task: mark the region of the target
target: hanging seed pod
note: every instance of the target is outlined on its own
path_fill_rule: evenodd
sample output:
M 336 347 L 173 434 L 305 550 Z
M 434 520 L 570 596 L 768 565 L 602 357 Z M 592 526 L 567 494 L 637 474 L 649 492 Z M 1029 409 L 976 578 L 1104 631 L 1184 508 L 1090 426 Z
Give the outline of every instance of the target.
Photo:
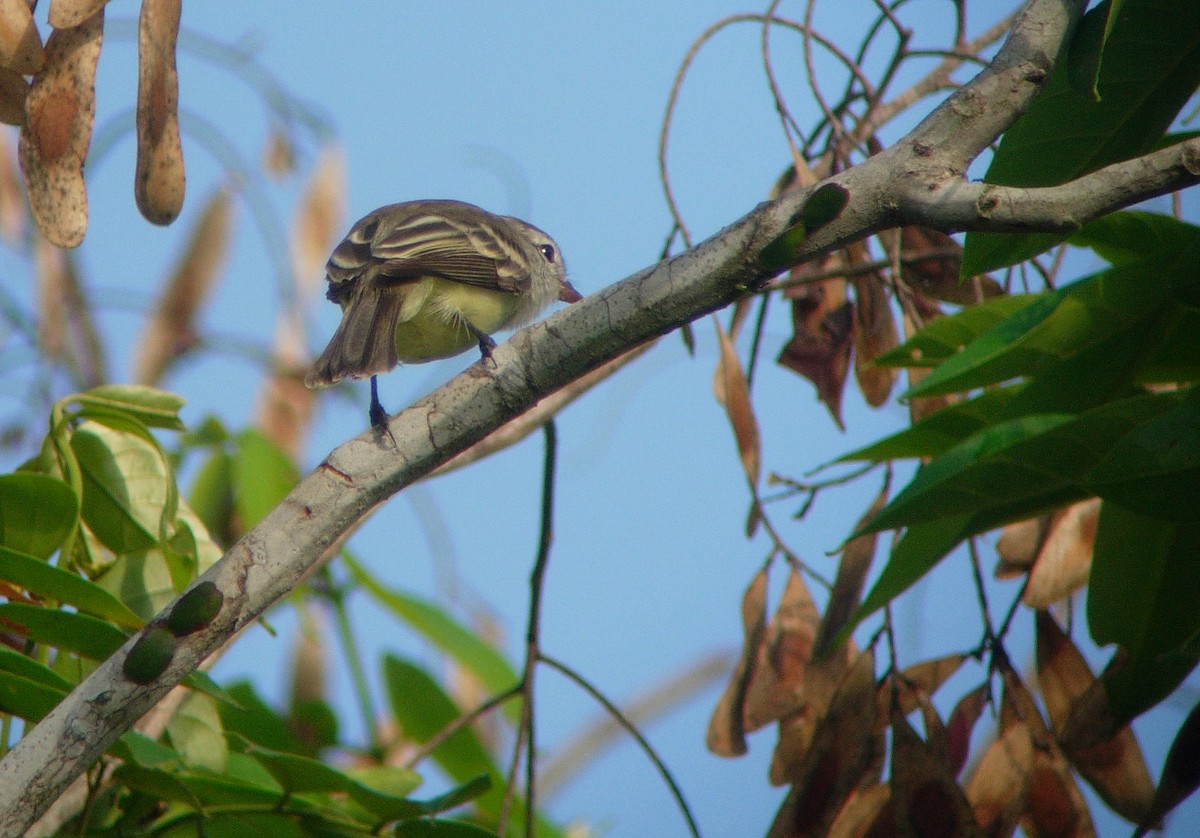
M 55 30 L 46 42 L 44 67 L 34 78 L 26 100 L 25 118 L 20 135 L 18 153 L 34 216 L 45 237 L 53 244 L 62 247 L 78 247 L 86 233 L 88 214 L 86 189 L 82 169 L 90 142 L 95 113 L 95 71 L 102 41 L 103 17 L 99 12 L 77 27 Z
M 185 191 L 185 173 L 178 119 L 178 78 L 176 68 L 176 43 L 180 20 L 181 0 L 143 0 L 139 22 L 139 79 L 136 117 L 137 155 L 135 178 L 135 199 L 141 215 L 154 224 L 167 225 L 177 217 L 182 207 Z

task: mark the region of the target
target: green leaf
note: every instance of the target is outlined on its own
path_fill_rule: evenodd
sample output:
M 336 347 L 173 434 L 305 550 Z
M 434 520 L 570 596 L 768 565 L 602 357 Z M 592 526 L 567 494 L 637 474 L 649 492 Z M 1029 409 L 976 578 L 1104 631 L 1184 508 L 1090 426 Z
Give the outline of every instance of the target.
M 842 632 L 842 636 L 848 636 L 861 621 L 887 604 L 925 575 L 968 535 L 969 516 L 960 515 L 911 526 L 892 550 L 887 563 L 874 585 Z
M 907 486 L 857 534 L 879 531 L 961 515 L 970 515 L 969 535 L 1092 494 L 1085 485 L 1085 476 L 1127 432 L 1174 408 L 1179 401 L 1175 394 L 1140 395 L 1108 404 L 1080 415 L 1052 414 L 1021 417 L 989 427 L 936 457 L 919 470 Z
M 1200 83 L 1200 4 L 1175 0 L 1126 0 L 1109 25 L 1097 82 L 1100 102 L 1078 96 L 1071 88 L 1069 62 L 1062 62 L 1028 112 L 1005 133 L 984 179 L 989 183 L 1017 186 L 1045 186 L 1063 183 L 1108 164 L 1139 155 L 1153 148 Z M 966 238 L 960 275 L 966 277 L 1014 264 L 1044 251 L 1066 237 L 1046 234 L 969 233 Z M 1108 15 L 1103 5 L 1089 12 L 1087 17 Z
M 251 746 L 248 751 L 249 755 L 263 765 L 285 791 L 291 794 L 315 792 L 346 792 L 352 783 L 349 777 L 331 766 L 317 760 L 299 755 L 265 749 L 258 746 Z
M 144 767 L 177 766 L 181 764 L 179 754 L 169 747 L 135 730 L 128 730 L 110 747 L 110 753 L 126 762 L 130 762 Z
M 416 665 L 389 654 L 383 660 L 384 678 L 393 715 L 397 723 L 414 742 L 425 743 L 462 714 L 460 709 L 433 679 Z M 499 777 L 499 773 L 486 750 L 471 727 L 463 727 L 432 751 L 432 757 L 454 781 L 464 782 L 483 774 Z M 493 814 L 498 810 L 501 796 L 494 790 L 480 802 L 481 809 Z
M 1106 0 L 1096 6 L 1096 14 L 1086 15 L 1069 43 L 1067 71 L 1072 90 L 1081 97 L 1094 101 L 1099 101 L 1098 80 L 1104 45 L 1122 0 Z
M 234 495 L 233 482 L 234 464 L 233 457 L 222 449 L 216 448 L 196 473 L 188 499 L 191 507 L 210 533 L 216 533 L 226 544 L 231 541 L 233 532 L 232 519 L 234 508 Z
M 125 762 L 118 766 L 113 773 L 115 781 L 134 791 L 139 791 L 157 798 L 183 804 L 197 810 L 202 809 L 203 805 L 200 800 L 182 779 L 173 772 L 162 769 Z M 260 793 L 251 801 L 240 801 L 264 804 L 270 804 L 279 796 Z
M 1183 252 L 1195 246 L 1200 237 L 1200 228 L 1166 214 L 1135 210 L 1113 212 L 1086 225 L 1068 239 L 1072 245 L 1089 248 L 1114 266 L 1138 260 Z
M 989 508 L 1012 504 L 1015 499 L 1033 493 L 1043 495 L 1050 491 L 1055 499 L 1069 485 L 1063 476 L 1054 473 L 1054 464 L 1020 457 L 1021 447 L 1047 440 L 1055 432 L 1073 423 L 1074 416 L 1062 414 L 1024 417 L 994 425 L 958 444 L 919 469 L 908 485 L 856 535 L 968 514 L 972 515 Z
M 1130 509 L 1153 518 L 1180 521 L 1195 521 L 1200 515 L 1200 389 L 1192 387 L 1174 408 L 1163 414 L 1150 419 L 1119 439 L 1105 457 L 1087 475 L 1086 482 L 1089 489 L 1107 500 L 1112 500 Z
M 320 761 L 293 754 L 279 752 L 252 746 L 249 753 L 262 764 L 288 793 L 345 793 L 379 821 L 393 821 L 432 813 L 425 804 L 408 799 L 391 791 L 400 788 L 415 789 L 421 782 L 421 777 L 414 772 L 397 768 L 385 768 L 362 775 L 362 780 L 350 776 Z
M 405 823 L 399 826 L 393 834 L 398 838 L 496 838 L 497 833 L 474 824 L 462 821 L 421 819 Z
M 71 438 L 71 447 L 79 461 L 83 478 L 82 516 L 92 532 L 110 549 L 117 553 L 146 550 L 157 545 L 164 530 L 165 516 L 174 517 L 174 479 L 160 449 L 139 434 L 121 431 L 95 421 L 86 421 L 77 428 Z
M 223 724 L 226 730 L 237 733 L 247 740 L 265 748 L 277 751 L 316 756 L 315 751 L 311 751 L 292 733 L 283 717 L 272 709 L 257 693 L 249 682 L 240 682 L 228 686 L 227 691 L 236 703 L 236 707 L 225 705 L 219 707 Z
M 254 526 L 282 501 L 299 480 L 299 474 L 291 459 L 257 429 L 248 429 L 238 436 L 238 448 L 234 456 L 232 477 L 235 503 L 243 525 L 247 529 Z
M 67 484 L 52 476 L 30 472 L 17 472 L 0 476 L 0 544 L 43 560 L 48 559 L 62 544 L 76 523 L 79 512 L 78 498 Z
M 38 722 L 55 707 L 70 690 L 52 686 L 40 680 L 36 680 L 4 670 L 0 670 L 0 713 L 7 713 L 30 722 Z
M 0 646 L 0 670 L 40 683 L 65 693 L 70 691 L 75 686 L 70 681 L 48 667 L 16 651 L 5 646 Z
M 1131 323 L 1080 347 L 1077 352 L 1070 352 L 1061 360 L 1043 367 L 1022 389 L 1009 405 L 1011 416 L 1057 412 L 1079 412 L 1136 392 L 1134 385 L 1146 363 L 1182 312 L 1180 306 L 1168 305 L 1147 317 Z
M 1024 385 L 989 388 L 970 400 L 950 405 L 920 420 L 909 428 L 842 456 L 834 462 L 860 461 L 882 462 L 888 460 L 935 456 L 940 454 L 974 434 L 1010 416 L 1009 406 Z
M 183 679 L 182 684 L 198 692 L 211 697 L 221 704 L 230 706 L 236 709 L 241 709 L 240 703 L 227 691 L 202 670 L 195 670 Z
M 124 600 L 130 609 L 147 622 L 178 595 L 168 562 L 162 550 L 153 549 L 129 554 L 115 562 L 96 579 L 96 583 Z
M 1106 692 L 1118 724 L 1131 719 L 1169 695 L 1195 666 L 1200 654 L 1200 610 L 1196 606 L 1196 592 L 1200 587 L 1200 520 L 1170 524 L 1105 501 L 1102 505 L 1094 550 L 1087 606 L 1090 631 L 1097 644 L 1117 643 L 1129 654 L 1123 667 L 1104 676 Z
M 1151 320 L 1171 298 L 1163 267 L 1156 259 L 1117 266 L 1045 295 L 987 331 L 944 362 L 908 391 L 907 397 L 928 396 L 963 391 L 1038 373 L 1057 363 Z M 1147 341 L 1156 340 L 1162 333 L 1143 332 Z
M 0 578 L 42 598 L 74 606 L 79 610 L 131 629 L 140 629 L 145 622 L 115 596 L 100 586 L 73 573 L 48 564 L 38 559 L 0 546 Z
M 363 787 L 388 796 L 394 799 L 402 799 L 417 789 L 423 782 L 422 777 L 413 770 L 395 766 L 375 765 L 350 770 L 346 772 L 352 781 Z
M 23 634 L 34 641 L 74 653 L 95 661 L 104 660 L 124 644 L 128 638 L 122 631 L 108 623 L 86 615 L 22 603 L 0 603 L 0 623 L 19 628 Z
M 91 409 L 100 408 L 106 413 L 114 411 L 131 416 L 146 426 L 175 430 L 184 430 L 184 425 L 178 415 L 185 402 L 183 398 L 175 394 L 148 386 L 108 384 L 96 387 L 82 393 L 75 394 L 62 401 L 76 403 L 85 409 L 85 415 Z
M 300 699 L 293 695 L 287 718 L 290 729 L 299 733 L 310 743 L 312 748 L 317 750 L 338 745 L 339 720 L 337 714 L 327 701 L 316 699 Z
M 964 309 L 956 314 L 934 320 L 902 344 L 877 358 L 875 363 L 884 366 L 907 367 L 933 367 L 960 352 L 965 346 L 1032 304 L 1046 306 L 1044 294 L 1015 294 L 991 298 L 979 304 Z
M 435 604 L 411 594 L 386 587 L 365 568 L 351 557 L 343 554 L 343 562 L 355 579 L 382 605 L 414 628 L 435 645 L 479 678 L 487 691 L 499 693 L 510 688 L 518 681 L 518 676 L 502 654 Z
M 223 773 L 227 765 L 229 752 L 215 699 L 193 691 L 187 695 L 167 725 L 167 734 L 174 748 L 188 768 L 201 769 L 217 774 Z
M 1138 374 L 1138 382 L 1145 384 L 1187 382 L 1200 380 L 1200 308 L 1184 308 L 1145 360 Z

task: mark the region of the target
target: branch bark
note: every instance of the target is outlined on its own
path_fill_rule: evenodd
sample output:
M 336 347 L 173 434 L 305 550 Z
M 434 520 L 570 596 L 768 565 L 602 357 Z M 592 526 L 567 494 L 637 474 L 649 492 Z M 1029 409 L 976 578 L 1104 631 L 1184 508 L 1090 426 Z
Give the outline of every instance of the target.
M 216 584 L 226 598 L 217 617 L 207 628 L 179 640 L 171 664 L 155 682 L 142 687 L 125 679 L 121 668 L 133 640 L 101 666 L 0 760 L 0 836 L 18 836 L 133 723 L 225 641 L 284 595 L 370 510 L 552 394 L 623 353 L 760 289 L 768 279 L 757 261 L 762 249 L 794 223 L 813 189 L 805 189 L 764 205 L 698 246 L 629 277 L 519 333 L 494 351 L 495 366 L 476 364 L 394 418 L 389 426 L 398 446 L 370 432 L 342 444 L 202 578 Z M 885 228 L 912 223 L 952 230 L 1059 231 L 1077 226 L 1105 212 L 1200 181 L 1200 140 L 1193 140 L 1094 172 L 1062 187 L 1017 190 L 966 182 L 962 176 L 971 160 L 1018 118 L 1048 76 L 1055 55 L 1084 10 L 1084 0 L 1030 0 L 993 63 L 929 115 L 913 132 L 894 146 L 831 179 L 845 188 L 850 200 L 838 217 L 806 238 L 797 257 L 803 261 Z

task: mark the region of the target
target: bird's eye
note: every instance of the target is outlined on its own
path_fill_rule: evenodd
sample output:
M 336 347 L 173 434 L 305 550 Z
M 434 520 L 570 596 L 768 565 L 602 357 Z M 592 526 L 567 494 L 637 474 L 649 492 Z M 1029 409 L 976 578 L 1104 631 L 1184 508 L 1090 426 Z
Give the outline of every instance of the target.
M 542 244 L 538 246 L 538 248 L 549 263 L 554 264 L 556 257 L 556 252 L 554 246 L 549 244 Z

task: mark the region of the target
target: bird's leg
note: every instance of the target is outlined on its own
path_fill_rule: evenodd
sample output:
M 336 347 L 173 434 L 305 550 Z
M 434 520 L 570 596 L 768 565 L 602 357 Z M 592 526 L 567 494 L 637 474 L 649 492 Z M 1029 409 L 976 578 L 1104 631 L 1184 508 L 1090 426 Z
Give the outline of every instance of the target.
M 370 380 L 371 399 L 369 410 L 370 421 L 373 428 L 380 434 L 385 433 L 391 438 L 394 446 L 397 444 L 388 426 L 389 416 L 379 400 L 377 386 L 377 377 L 373 375 Z
M 469 332 L 478 342 L 478 346 L 483 360 L 492 360 L 492 350 L 496 347 L 496 343 L 493 338 L 472 324 L 468 321 L 464 320 L 466 327 Z

